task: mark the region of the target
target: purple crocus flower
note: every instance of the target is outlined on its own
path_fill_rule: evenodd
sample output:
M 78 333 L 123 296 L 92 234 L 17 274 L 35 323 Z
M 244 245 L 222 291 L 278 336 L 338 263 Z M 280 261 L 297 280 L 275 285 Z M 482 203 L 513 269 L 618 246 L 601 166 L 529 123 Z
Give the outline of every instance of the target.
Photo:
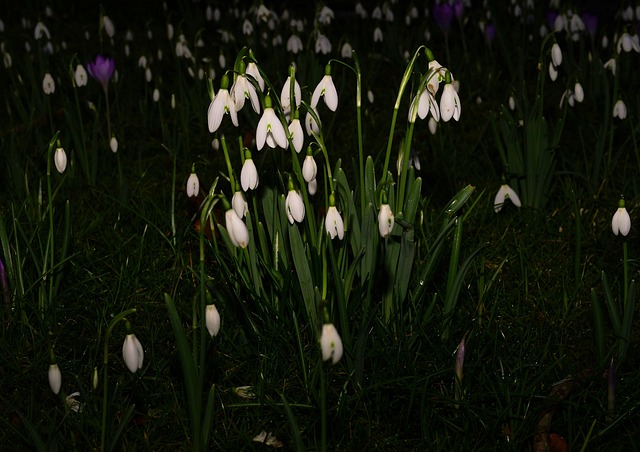
M 496 35 L 496 28 L 494 24 L 490 23 L 485 26 L 485 38 L 488 44 L 491 45 Z
M 452 5 L 448 3 L 436 3 L 433 7 L 433 16 L 436 22 L 442 30 L 446 33 L 450 32 L 449 31 L 454 14 L 454 9 Z
M 94 61 L 87 64 L 87 69 L 90 75 L 95 79 L 101 83 L 105 91 L 107 91 L 109 81 L 113 75 L 115 68 L 115 63 L 113 59 L 99 55 L 98 55 Z
M 556 18 L 558 17 L 558 12 L 552 10 L 547 12 L 545 16 L 546 18 L 547 25 L 549 29 L 550 30 L 554 30 Z
M 587 12 L 583 12 L 581 17 L 590 36 L 595 36 L 597 30 L 598 24 L 598 17 L 594 14 Z
M 453 8 L 455 16 L 456 16 L 457 20 L 461 21 L 464 15 L 464 11 L 465 9 L 464 5 L 463 0 L 455 0 L 453 4 Z

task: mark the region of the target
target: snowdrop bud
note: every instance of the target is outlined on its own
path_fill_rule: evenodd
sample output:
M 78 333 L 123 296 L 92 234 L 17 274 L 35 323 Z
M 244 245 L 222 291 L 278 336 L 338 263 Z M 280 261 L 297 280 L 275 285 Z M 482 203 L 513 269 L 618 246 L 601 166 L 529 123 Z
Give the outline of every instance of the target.
M 248 204 L 245 199 L 242 191 L 236 190 L 232 198 L 232 208 L 241 219 L 245 217 L 248 211 Z
M 110 140 L 110 147 L 113 153 L 116 153 L 118 150 L 118 142 L 115 136 L 112 136 Z
M 199 193 L 199 180 L 195 172 L 192 172 L 189 177 L 186 186 L 187 197 L 197 197 Z
M 61 388 L 61 372 L 56 362 L 55 364 L 50 364 L 48 372 L 48 378 L 50 387 L 54 394 L 58 394 Z
M 558 44 L 554 43 L 551 50 L 552 61 L 555 67 L 556 66 L 557 67 L 561 65 L 562 61 L 562 52 Z
M 211 337 L 213 337 L 217 335 L 220 329 L 220 325 L 221 321 L 219 313 L 215 305 L 214 304 L 210 304 L 206 306 L 206 311 L 205 316 L 207 329 Z
M 318 182 L 317 184 L 317 179 L 313 179 L 312 181 L 308 182 L 308 193 L 313 196 L 317 192 Z
M 220 149 L 220 143 L 218 138 L 214 138 L 212 141 L 211 145 L 214 150 L 217 151 Z
M 433 118 L 435 117 L 430 117 L 428 122 L 428 126 L 429 130 L 432 135 L 435 135 L 437 128 L 437 121 Z
M 153 92 L 153 93 L 152 97 L 154 102 L 158 102 L 160 97 L 160 93 L 158 89 L 159 88 L 155 88 Z
M 113 23 L 109 17 L 105 15 L 105 16 L 102 17 L 102 24 L 107 35 L 112 39 L 115 33 L 115 29 Z
M 320 341 L 323 362 L 331 359 L 332 364 L 336 364 L 341 358 L 343 353 L 343 345 L 340 336 L 332 323 L 328 323 L 323 325 Z
M 367 95 L 368 101 L 372 104 L 374 101 L 374 95 L 372 91 L 370 90 L 367 91 Z
M 92 386 L 94 390 L 97 388 L 99 381 L 98 372 L 97 367 L 94 367 L 93 375 L 92 380 Z
M 67 164 L 67 157 L 64 149 L 60 147 L 56 149 L 54 156 L 54 161 L 56 168 L 57 169 L 59 173 L 63 173 L 65 171 Z
M 549 75 L 551 80 L 554 81 L 557 79 L 558 73 L 556 67 L 551 61 L 549 64 L 548 72 L 549 70 Z
M 584 92 L 582 86 L 579 82 L 576 82 L 575 86 L 574 87 L 574 94 L 576 101 L 581 102 L 584 100 Z
M 126 336 L 123 346 L 123 358 L 128 369 L 133 373 L 142 368 L 144 356 L 144 352 L 141 344 L 135 335 L 131 333 Z
M 508 102 L 509 107 L 511 111 L 514 111 L 515 109 L 515 100 L 513 96 L 510 96 Z
M 302 168 L 303 177 L 306 182 L 310 182 L 316 178 L 317 172 L 317 165 L 314 159 L 310 149 L 309 149 L 304 161 Z
M 380 232 L 381 237 L 386 238 L 390 234 L 393 229 L 394 225 L 394 215 L 389 205 L 385 203 L 380 206 L 378 217 L 379 234 Z
M 295 191 L 292 181 L 290 179 L 289 184 L 290 188 L 287 195 L 285 202 L 285 210 L 290 224 L 293 224 L 295 222 L 301 223 L 304 219 L 305 213 L 305 207 L 304 202 L 299 192 Z
M 170 102 L 172 110 L 173 109 L 175 109 L 176 105 L 175 96 L 176 95 L 172 93 L 171 96 L 171 102 Z
M 245 224 L 232 208 L 229 206 L 225 213 L 225 225 L 230 239 L 234 246 L 243 248 L 243 249 L 247 247 L 249 240 L 249 235 L 248 230 Z

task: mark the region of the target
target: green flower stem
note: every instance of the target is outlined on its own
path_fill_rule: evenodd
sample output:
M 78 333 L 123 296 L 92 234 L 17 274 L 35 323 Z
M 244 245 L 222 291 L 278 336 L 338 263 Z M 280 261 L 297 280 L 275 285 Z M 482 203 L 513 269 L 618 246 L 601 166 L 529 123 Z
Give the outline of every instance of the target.
M 624 284 L 624 306 L 626 306 L 628 302 L 629 280 L 628 257 L 628 253 L 627 240 L 625 239 L 623 243 L 623 262 Z
M 621 68 L 619 67 L 620 59 L 618 54 L 615 58 L 616 70 L 616 75 L 614 76 L 614 80 L 613 95 L 611 99 L 610 106 L 609 110 L 606 115 L 608 121 L 610 125 L 609 130 L 609 144 L 607 154 L 607 161 L 605 175 L 608 178 L 611 166 L 611 162 L 613 150 L 613 143 L 615 131 L 614 119 L 612 114 L 613 110 L 613 106 L 617 102 L 619 95 L 619 80 L 621 72 Z
M 394 135 L 398 112 L 403 94 L 409 82 L 413 69 L 415 63 L 422 50 L 427 48 L 423 45 L 418 48 L 406 69 L 401 82 L 394 107 L 388 140 L 381 182 L 386 182 L 386 178 L 388 177 L 388 170 Z
M 51 164 L 53 157 L 53 149 L 55 148 L 59 133 L 59 131 L 53 135 L 48 147 L 47 158 L 47 180 L 48 200 L 49 222 L 49 232 L 48 237 L 49 245 L 49 266 L 42 269 L 45 274 L 48 267 L 50 274 L 48 277 L 49 287 L 49 294 L 47 302 L 47 307 L 53 302 L 54 282 L 53 271 L 55 264 L 54 224 L 53 215 L 53 194 L 51 180 Z M 44 319 L 45 311 L 45 307 L 43 304 L 40 306 L 41 314 Z
M 84 123 L 79 102 L 78 89 L 75 85 L 75 81 L 74 76 L 72 71 L 71 77 L 74 84 L 74 89 L 76 108 L 78 113 L 78 117 L 80 124 L 80 141 L 81 151 L 83 156 L 82 163 L 90 185 L 93 185 L 94 181 L 92 177 L 92 173 L 90 171 L 88 159 L 88 154 L 86 146 L 85 138 Z
M 108 347 L 110 336 L 114 326 L 116 325 L 118 321 L 125 320 L 125 317 L 136 312 L 136 308 L 132 308 L 122 312 L 114 317 L 109 324 L 105 336 L 103 356 L 103 408 L 102 413 L 101 436 L 101 444 L 100 451 L 106 451 L 106 432 L 108 396 Z
M 400 151 L 403 153 L 402 160 L 402 165 L 399 183 L 399 193 L 396 202 L 396 209 L 400 217 L 404 209 L 404 199 L 407 182 L 407 175 L 409 164 L 410 152 L 415 122 L 410 122 L 404 141 L 404 148 Z
M 221 147 L 222 147 L 229 177 L 231 188 L 231 193 L 235 192 L 235 180 L 232 168 L 225 137 L 223 134 L 220 138 Z

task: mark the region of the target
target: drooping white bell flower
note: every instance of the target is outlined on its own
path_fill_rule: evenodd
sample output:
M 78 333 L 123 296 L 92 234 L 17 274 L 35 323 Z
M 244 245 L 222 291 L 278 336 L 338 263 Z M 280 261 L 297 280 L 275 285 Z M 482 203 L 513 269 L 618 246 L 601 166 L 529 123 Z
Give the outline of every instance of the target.
M 338 104 L 338 97 L 336 89 L 331 76 L 331 69 L 328 63 L 325 68 L 325 74 L 314 90 L 311 100 L 311 107 L 316 108 L 321 96 L 324 97 L 325 103 L 329 109 L 335 112 Z
M 290 188 L 287 195 L 285 202 L 285 210 L 290 224 L 294 224 L 294 221 L 300 223 L 304 220 L 305 210 L 305 206 L 302 197 L 299 192 L 293 189 L 293 185 L 290 180 Z
M 502 184 L 494 199 L 494 210 L 496 213 L 500 212 L 503 206 L 506 199 L 510 199 L 513 204 L 518 207 L 521 207 L 521 202 L 517 194 L 507 183 Z
M 237 190 L 234 194 L 231 201 L 232 207 L 236 213 L 242 220 L 245 216 L 248 211 L 248 204 L 244 197 L 243 191 Z
M 440 114 L 443 121 L 446 122 L 452 118 L 458 121 L 461 113 L 461 105 L 459 97 L 452 83 L 448 83 L 444 86 L 440 101 Z
M 248 190 L 252 190 L 258 187 L 259 180 L 259 176 L 254 161 L 252 160 L 250 152 L 247 149 L 246 153 L 246 157 L 241 171 L 241 184 L 243 191 L 247 192 Z
M 249 62 L 247 65 L 245 73 L 246 74 L 251 76 L 257 81 L 261 91 L 265 90 L 264 89 L 265 84 L 264 79 L 260 73 L 258 68 L 256 64 L 253 62 Z
M 317 110 L 312 107 L 311 108 L 315 114 L 315 117 L 308 111 L 305 118 L 305 127 L 308 135 L 312 135 L 312 132 L 319 135 L 320 131 L 321 124 L 319 124 L 319 116 Z M 318 121 L 316 121 L 317 117 Z
M 325 228 L 327 232 L 330 236 L 332 240 L 337 236 L 341 241 L 344 237 L 344 225 L 343 220 L 340 214 L 335 206 L 335 196 L 331 193 L 329 201 L 329 207 L 326 214 L 325 221 Z
M 195 172 L 192 172 L 189 177 L 187 181 L 186 188 L 187 196 L 191 198 L 192 197 L 197 197 L 199 193 L 199 180 Z
M 551 53 L 552 61 L 555 67 L 559 67 L 561 65 L 562 61 L 562 52 L 560 46 L 556 43 L 555 42 L 552 46 Z
M 115 136 L 112 136 L 110 140 L 110 148 L 114 154 L 115 153 L 118 151 L 118 141 Z
M 631 220 L 628 212 L 625 207 L 624 200 L 620 200 L 618 209 L 613 216 L 612 221 L 612 230 L 616 237 L 619 233 L 624 236 L 627 236 L 630 231 L 631 225 Z
M 301 39 L 296 34 L 292 34 L 287 41 L 286 47 L 288 51 L 294 54 L 296 54 L 302 51 L 303 49 L 303 45 Z
M 263 114 L 258 124 L 256 131 L 256 146 L 258 150 L 261 150 L 265 143 L 272 148 L 278 146 L 286 150 L 288 143 L 287 134 L 283 125 L 271 105 L 271 98 L 267 95 L 265 98 L 265 106 Z
M 86 85 L 87 83 L 87 73 L 84 67 L 80 64 L 79 63 L 76 67 L 74 74 L 74 79 L 76 87 L 82 87 Z
M 43 89 L 44 93 L 48 95 L 54 93 L 55 91 L 55 83 L 51 75 L 52 74 L 46 73 L 43 79 Z
M 229 208 L 225 213 L 225 225 L 230 239 L 234 246 L 242 248 L 246 248 L 249 241 L 249 237 L 248 230 L 245 224 L 242 220 L 232 208 Z
M 328 38 L 322 33 L 318 33 L 315 44 L 315 53 L 322 53 L 324 56 L 331 52 L 332 46 Z
M 320 341 L 323 362 L 331 359 L 332 364 L 336 364 L 341 359 L 343 352 L 343 345 L 340 336 L 332 323 L 327 323 L 323 325 Z
M 214 304 L 207 304 L 205 314 L 205 319 L 206 327 L 211 337 L 213 337 L 217 335 L 220 329 L 221 320 L 219 312 Z
M 211 102 L 208 111 L 208 126 L 210 133 L 214 133 L 218 129 L 225 114 L 229 114 L 233 123 L 237 128 L 238 122 L 235 103 L 228 90 L 228 76 L 224 75 L 221 81 L 221 87 L 220 89 Z
M 283 110 L 285 114 L 289 114 L 291 107 L 291 97 L 290 90 L 291 76 L 288 76 L 285 82 L 281 91 L 280 99 Z M 296 108 L 300 106 L 302 97 L 301 88 L 298 82 L 294 78 L 294 99 Z M 293 70 L 291 68 L 291 73 Z
M 623 100 L 622 99 L 618 99 L 618 101 L 614 104 L 613 111 L 613 117 L 615 118 L 617 117 L 622 120 L 626 118 L 627 114 L 627 109 L 625 104 Z
M 133 373 L 142 368 L 144 356 L 144 352 L 141 344 L 137 338 L 132 332 L 125 337 L 125 340 L 123 346 L 123 358 L 129 370 Z
M 300 153 L 304 144 L 304 134 L 301 123 L 299 117 L 299 111 L 295 110 L 293 118 L 290 123 L 288 127 L 289 133 L 295 149 L 297 153 Z
M 237 76 L 230 92 L 235 102 L 236 111 L 239 112 L 243 107 L 246 99 L 250 100 L 253 109 L 256 113 L 260 113 L 260 104 L 256 89 L 252 83 L 247 78 L 244 72 Z

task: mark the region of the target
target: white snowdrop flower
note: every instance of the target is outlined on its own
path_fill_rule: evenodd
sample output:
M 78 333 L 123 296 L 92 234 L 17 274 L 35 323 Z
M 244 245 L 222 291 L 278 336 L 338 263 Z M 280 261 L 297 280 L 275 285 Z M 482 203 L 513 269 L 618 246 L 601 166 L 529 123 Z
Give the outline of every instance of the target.
M 308 193 L 312 196 L 316 194 L 318 186 L 317 179 L 313 179 L 313 180 L 308 182 Z
M 293 34 L 294 35 L 291 35 L 287 41 L 287 46 L 286 44 L 287 51 L 292 52 L 290 53 L 296 54 L 302 51 L 303 49 L 303 45 L 301 40 L 297 35 Z
M 341 241 L 344 237 L 344 225 L 343 220 L 340 214 L 335 206 L 335 198 L 332 193 L 329 198 L 329 207 L 326 214 L 325 219 L 325 228 L 331 239 L 333 239 L 337 236 Z
M 321 126 L 310 112 L 307 112 L 305 119 L 305 128 L 308 135 L 311 136 L 312 132 L 316 134 L 320 133 Z M 311 106 L 312 109 L 319 122 L 319 116 L 317 110 Z
M 611 70 L 613 76 L 615 76 L 616 72 L 616 61 L 614 58 L 610 58 L 607 62 L 604 63 L 604 68 L 607 69 Z
M 382 8 L 381 10 L 380 6 L 376 6 L 373 10 L 371 16 L 372 19 L 377 20 L 381 20 L 382 18 Z
M 559 45 L 555 42 L 552 46 L 551 52 L 552 60 L 554 66 L 558 67 L 561 65 L 562 61 L 562 52 Z
M 308 153 L 303 163 L 302 170 L 303 177 L 306 182 L 310 182 L 316 178 L 317 172 L 317 165 L 311 153 Z
M 294 147 L 297 153 L 300 153 L 304 144 L 304 133 L 296 110 L 296 114 L 289 125 L 288 128 Z
M 437 122 L 434 117 L 430 117 L 428 122 L 428 126 L 429 130 L 432 135 L 435 135 L 437 128 Z
M 249 237 L 248 230 L 245 224 L 232 208 L 229 208 L 225 213 L 225 225 L 230 239 L 234 246 L 242 248 L 246 248 L 249 241 Z
M 511 111 L 514 111 L 515 109 L 515 100 L 513 96 L 511 95 L 508 100 L 508 104 Z
M 144 352 L 141 344 L 135 335 L 136 334 L 127 334 L 123 347 L 123 358 L 128 369 L 133 373 L 142 368 L 144 357 Z
M 379 210 L 378 219 L 379 232 L 382 238 L 386 238 L 390 234 L 393 229 L 395 222 L 393 213 L 389 205 L 385 203 L 381 205 Z
M 301 223 L 304 219 L 305 211 L 305 206 L 302 197 L 299 192 L 293 189 L 292 184 L 290 184 L 290 188 L 287 196 L 285 202 L 285 210 L 290 224 L 293 224 L 295 222 Z
M 368 13 L 364 7 L 363 6 L 361 2 L 357 2 L 355 6 L 355 12 L 361 19 L 365 19 L 368 17 Z
M 256 132 L 256 145 L 258 150 L 261 150 L 265 143 L 270 147 L 274 148 L 277 146 L 286 149 L 288 145 L 287 135 L 283 126 L 271 105 L 271 101 L 270 96 L 265 96 L 265 106 L 263 114 L 258 124 Z
M 229 114 L 234 125 L 234 126 L 238 127 L 238 122 L 235 104 L 227 88 L 228 86 L 228 78 L 225 74 L 221 82 L 221 87 L 211 102 L 208 111 L 208 126 L 210 133 L 214 133 L 218 129 L 225 114 Z
M 142 68 L 146 68 L 148 63 L 147 60 L 146 56 L 142 55 L 138 60 L 138 67 Z
M 285 114 L 289 113 L 291 108 L 290 89 L 291 77 L 287 77 L 282 88 L 280 96 L 280 100 Z M 302 95 L 301 88 L 297 80 L 294 79 L 294 99 L 296 108 L 300 106 L 301 102 Z
M 45 37 L 50 40 L 51 39 L 49 31 L 45 24 L 41 22 L 38 22 L 34 30 L 34 36 L 37 41 L 43 37 Z
M 574 86 L 574 93 L 575 99 L 576 101 L 581 103 L 584 99 L 584 92 L 582 86 L 579 82 L 576 82 Z
M 315 44 L 315 53 L 321 53 L 325 55 L 331 52 L 332 48 L 331 44 L 328 38 L 322 33 L 318 33 L 317 38 Z
M 251 62 L 247 64 L 246 70 L 245 74 L 250 75 L 257 81 L 261 91 L 264 91 L 265 83 L 263 78 L 259 71 L 258 67 L 257 66 L 254 62 Z
M 323 325 L 320 341 L 323 362 L 331 359 L 332 364 L 338 363 L 342 356 L 343 352 L 343 345 L 340 336 L 332 323 L 328 323 Z
M 631 220 L 629 214 L 624 206 L 624 202 L 622 199 L 619 206 L 612 219 L 612 230 L 616 236 L 620 234 L 626 237 L 630 231 L 631 225 Z
M 67 156 L 65 150 L 60 147 L 56 149 L 54 156 L 54 161 L 56 168 L 59 173 L 63 173 L 65 171 L 67 164 Z
M 554 81 L 557 79 L 558 73 L 558 72 L 555 65 L 551 62 L 550 61 L 548 69 L 549 73 L 549 76 L 552 81 Z
M 346 59 L 347 58 L 351 58 L 353 53 L 353 51 L 352 47 L 348 41 L 345 41 L 341 49 L 341 57 Z
M 56 362 L 55 364 L 50 364 L 48 372 L 48 378 L 51 389 L 53 393 L 57 395 L 61 388 L 61 378 L 62 380 L 61 372 Z
M 105 15 L 103 16 L 102 17 L 102 26 L 106 33 L 109 38 L 113 38 L 115 33 L 115 28 L 113 23 L 109 17 Z
M 246 99 L 250 100 L 253 109 L 256 113 L 260 113 L 260 103 L 257 92 L 253 84 L 249 82 L 245 74 L 239 74 L 236 79 L 231 89 L 231 95 L 235 102 L 235 107 L 238 112 L 243 108 Z
M 457 121 L 459 120 L 461 112 L 461 105 L 459 97 L 452 83 L 448 83 L 444 86 L 440 101 L 440 114 L 443 121 L 445 122 L 449 121 L 452 117 Z
M 374 29 L 373 36 L 373 42 L 383 42 L 383 34 L 381 29 L 379 28 L 381 27 L 377 27 Z
M 49 95 L 55 92 L 55 83 L 52 77 L 49 73 L 46 73 L 43 79 L 43 90 L 45 94 Z
M 259 181 L 259 177 L 256 166 L 251 157 L 250 151 L 246 151 L 247 155 L 244 162 L 243 166 L 241 170 L 241 185 L 244 192 L 257 188 Z
M 145 70 L 145 78 L 147 82 L 151 82 L 152 78 L 152 73 L 150 68 L 148 66 Z
M 374 95 L 372 91 L 370 90 L 367 91 L 367 96 L 368 100 L 372 105 L 374 101 Z
M 87 83 L 87 73 L 84 67 L 80 64 L 79 63 L 76 67 L 74 74 L 74 80 L 76 87 L 82 87 L 86 85 Z
M 325 68 L 325 74 L 314 90 L 311 100 L 311 107 L 316 108 L 321 96 L 324 98 L 325 103 L 329 109 L 335 112 L 338 104 L 338 97 L 336 89 L 331 76 L 331 69 L 329 63 Z
M 246 200 L 242 191 L 238 190 L 234 194 L 232 198 L 232 208 L 240 218 L 244 218 L 248 211 L 248 204 Z
M 625 32 L 621 36 L 618 41 L 616 47 L 617 53 L 621 53 L 622 49 L 626 52 L 630 52 L 632 49 L 636 52 L 640 52 L 640 46 L 638 42 L 638 38 L 636 34 L 635 39 L 629 33 Z
M 226 66 L 226 59 L 224 54 L 222 53 L 220 53 L 218 60 L 220 67 L 224 69 Z
M 320 24 L 325 25 L 329 25 L 334 17 L 334 13 L 332 9 L 327 6 L 323 6 L 318 15 L 317 19 Z
M 247 19 L 245 19 L 242 26 L 242 31 L 245 36 L 247 36 L 252 35 L 254 30 L 253 27 L 252 23 Z
M 195 172 L 192 172 L 189 177 L 186 184 L 186 191 L 187 195 L 190 199 L 192 197 L 197 197 L 199 193 L 199 186 L 200 188 L 199 180 Z
M 506 199 L 510 199 L 515 206 L 520 207 L 521 203 L 519 198 L 517 194 L 510 186 L 506 184 L 502 184 L 494 199 L 494 210 L 496 213 L 500 212 L 503 206 Z
M 217 335 L 220 329 L 221 320 L 219 312 L 214 304 L 210 304 L 206 306 L 205 319 L 206 327 L 211 337 L 213 337 Z
M 614 104 L 613 111 L 613 117 L 615 118 L 617 117 L 622 120 L 626 118 L 627 114 L 627 109 L 625 104 L 623 100 L 622 99 L 618 99 L 618 101 Z
M 110 140 L 110 148 L 114 154 L 115 153 L 118 151 L 118 145 L 119 147 L 118 141 L 115 136 L 112 136 Z

